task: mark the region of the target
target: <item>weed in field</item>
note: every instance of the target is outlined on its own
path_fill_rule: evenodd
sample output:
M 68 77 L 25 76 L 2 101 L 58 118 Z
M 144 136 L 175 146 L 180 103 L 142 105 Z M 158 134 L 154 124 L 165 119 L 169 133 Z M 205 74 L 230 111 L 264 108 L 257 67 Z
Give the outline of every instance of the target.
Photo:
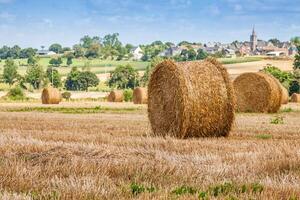
M 131 193 L 136 196 L 137 195 L 144 192 L 148 192 L 150 193 L 155 192 L 156 188 L 155 190 L 155 187 L 151 186 L 150 187 L 146 187 L 143 185 L 135 183 L 133 183 L 130 185 Z
M 291 108 L 285 108 L 280 111 L 283 113 L 288 113 L 293 112 L 293 109 Z
M 272 135 L 268 134 L 259 134 L 255 136 L 256 138 L 261 139 L 271 139 L 272 137 Z
M 284 124 L 284 120 L 282 119 L 285 119 L 281 116 L 275 116 L 275 117 L 271 119 L 270 123 L 272 124 L 276 124 L 276 125 L 280 124 Z
M 177 188 L 176 188 L 171 192 L 174 194 L 179 195 L 190 194 L 194 194 L 198 191 L 192 187 L 188 186 L 182 186 Z

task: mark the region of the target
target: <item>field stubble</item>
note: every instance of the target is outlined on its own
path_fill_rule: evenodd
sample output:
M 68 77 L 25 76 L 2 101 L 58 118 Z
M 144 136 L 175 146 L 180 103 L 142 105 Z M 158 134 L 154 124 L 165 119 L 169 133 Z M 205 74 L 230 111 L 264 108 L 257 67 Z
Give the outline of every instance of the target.
M 228 138 L 206 138 L 181 140 L 173 138 L 152 137 L 152 135 L 145 108 L 137 112 L 85 114 L 71 114 L 32 112 L 10 112 L 0 105 L 0 190 L 3 198 L 20 199 L 32 198 L 39 199 L 43 198 L 80 199 L 127 199 L 135 197 L 140 199 L 175 198 L 191 199 L 198 198 L 198 194 L 209 195 L 202 191 L 209 191 L 212 198 L 222 199 L 234 196 L 242 199 L 246 198 L 267 199 L 287 199 L 291 197 L 300 195 L 300 113 L 296 104 L 290 104 L 285 107 L 292 107 L 293 111 L 277 113 L 283 117 L 284 124 L 271 124 L 270 120 L 276 115 L 264 114 L 238 114 L 233 130 Z M 264 189 L 256 194 L 253 189 L 247 189 L 243 192 L 239 192 L 235 189 L 219 190 L 215 193 L 218 184 L 230 183 L 235 187 L 242 185 L 260 184 Z M 259 137 L 263 134 L 272 137 Z

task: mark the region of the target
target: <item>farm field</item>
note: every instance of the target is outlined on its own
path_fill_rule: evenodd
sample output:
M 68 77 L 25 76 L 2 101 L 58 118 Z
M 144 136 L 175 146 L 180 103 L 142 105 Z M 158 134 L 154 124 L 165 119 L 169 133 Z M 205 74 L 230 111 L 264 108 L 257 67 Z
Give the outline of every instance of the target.
M 280 112 L 276 114 L 253 114 L 243 113 L 237 114 L 234 128 L 228 138 L 198 138 L 181 140 L 172 138 L 153 137 L 147 117 L 147 109 L 146 105 L 138 106 L 128 103 L 120 103 L 90 102 L 64 102 L 59 105 L 46 106 L 39 103 L 0 103 L 0 149 L 1 153 L 0 162 L 0 187 L 2 198 L 11 199 L 127 199 L 133 198 L 140 199 L 207 199 L 286 199 L 300 197 L 300 104 L 290 104 L 283 106 Z M 274 119 L 283 119 L 282 123 L 270 123 Z
M 70 66 L 75 66 L 81 68 L 85 66 L 85 65 L 89 65 L 91 71 L 97 74 L 104 74 L 108 73 L 116 68 L 117 66 L 130 64 L 131 65 L 136 69 L 140 71 L 144 71 L 149 63 L 150 62 L 134 61 L 117 61 L 97 59 L 73 59 L 73 64 Z M 219 61 L 225 64 L 240 63 L 245 63 L 259 61 L 263 59 L 259 57 L 245 57 L 243 58 L 223 58 L 219 59 Z M 17 59 L 16 58 L 15 63 L 19 65 L 18 70 L 21 75 L 25 75 L 27 68 L 27 59 Z M 63 58 L 63 63 L 61 67 L 57 68 L 60 74 L 64 76 L 65 76 L 70 72 L 71 68 L 66 66 L 66 60 L 67 59 Z M 49 64 L 50 58 L 39 58 L 41 59 L 37 62 L 46 69 Z M 2 74 L 3 70 L 4 61 L 3 59 L 0 63 L 0 74 Z

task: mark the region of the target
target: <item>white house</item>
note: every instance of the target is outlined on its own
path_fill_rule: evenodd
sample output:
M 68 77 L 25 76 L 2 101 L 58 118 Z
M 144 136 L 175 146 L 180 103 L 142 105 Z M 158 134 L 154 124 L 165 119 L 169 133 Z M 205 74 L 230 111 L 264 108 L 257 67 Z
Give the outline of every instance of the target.
M 266 55 L 268 56 L 277 57 L 286 55 L 286 53 L 282 51 L 271 51 L 273 52 L 268 52 Z
M 237 57 L 236 56 L 235 51 L 232 49 L 227 49 L 229 48 L 225 49 L 225 56 L 231 58 Z
M 135 60 L 139 60 L 143 57 L 143 53 L 142 49 L 138 46 L 139 47 L 134 47 L 131 51 L 130 53 L 133 55 L 133 59 Z
M 49 56 L 56 55 L 56 53 L 52 51 L 46 50 L 38 50 L 36 53 L 37 55 L 42 56 Z

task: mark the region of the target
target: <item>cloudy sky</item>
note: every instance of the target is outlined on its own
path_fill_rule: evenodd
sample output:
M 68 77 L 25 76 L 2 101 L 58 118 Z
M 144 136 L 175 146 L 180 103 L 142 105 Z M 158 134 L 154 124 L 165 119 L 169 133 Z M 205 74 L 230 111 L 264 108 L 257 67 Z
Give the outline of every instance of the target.
M 155 40 L 178 42 L 184 40 L 199 42 L 217 41 L 224 42 L 230 42 L 234 40 L 248 40 L 254 24 L 260 39 L 276 38 L 288 41 L 291 37 L 300 35 L 300 0 L 0 0 L 0 46 L 17 44 L 23 47 L 33 46 L 37 48 L 43 45 L 47 46 L 52 43 L 57 42 L 67 46 L 71 46 L 79 41 L 81 37 L 88 34 L 92 36 L 96 35 L 102 37 L 106 34 L 116 32 L 120 33 L 120 38 L 123 43 L 130 43 L 134 44 L 149 43 Z

